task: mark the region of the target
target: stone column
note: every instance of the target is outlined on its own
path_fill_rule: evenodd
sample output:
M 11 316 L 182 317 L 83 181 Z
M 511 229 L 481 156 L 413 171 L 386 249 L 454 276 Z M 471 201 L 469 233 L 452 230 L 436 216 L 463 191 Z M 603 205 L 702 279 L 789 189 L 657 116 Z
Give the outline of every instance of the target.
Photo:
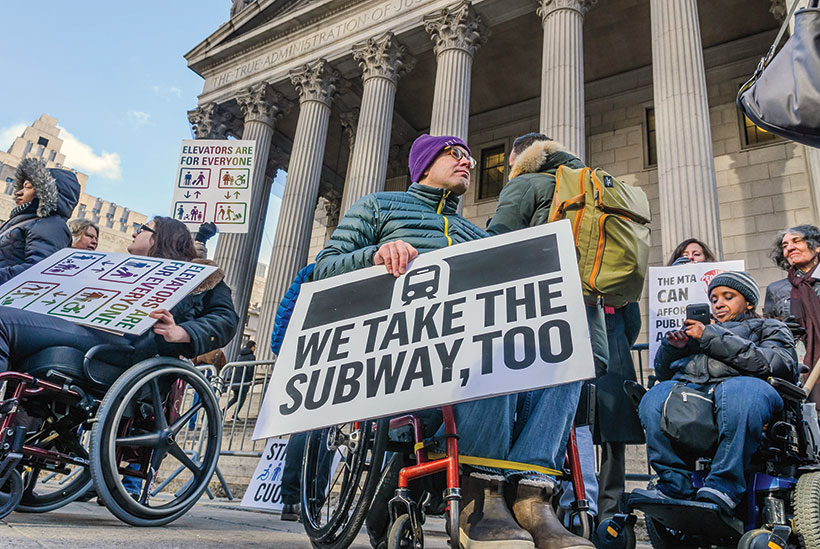
M 317 200 L 326 141 L 331 102 L 336 90 L 339 76 L 323 58 L 290 72 L 290 78 L 299 95 L 300 109 L 275 239 L 269 266 L 259 322 L 257 358 L 270 357 L 270 338 L 278 305 L 297 272 L 306 264 L 314 212 Z
M 345 184 L 341 208 L 343 213 L 361 197 L 384 189 L 391 133 L 396 88 L 399 77 L 411 69 L 415 64 L 415 60 L 398 41 L 390 31 L 353 46 L 353 57 L 359 64 L 363 73 L 363 91 L 355 142 L 350 166 Z
M 350 111 L 340 114 L 340 119 L 342 127 L 343 133 L 348 139 L 349 153 L 345 176 L 345 183 L 349 180 L 350 176 L 355 142 L 356 133 L 358 122 L 360 109 L 357 107 Z
M 540 131 L 564 145 L 569 151 L 581 158 L 585 159 L 583 36 L 583 16 L 597 0 L 537 0 L 539 6 L 537 12 L 542 19 L 543 35 L 540 122 Z
M 667 257 L 681 240 L 694 237 L 705 241 L 715 252 L 718 258 L 722 258 L 722 250 L 717 191 L 706 84 L 696 0 L 650 0 L 654 102 L 657 137 L 660 207 L 663 256 Z
M 242 91 L 235 97 L 244 117 L 243 140 L 254 140 L 256 144 L 256 153 L 249 212 L 249 228 L 246 234 L 232 233 L 220 234 L 214 260 L 226 273 L 225 282 L 231 287 L 234 306 L 239 318 L 237 334 L 225 350 L 228 360 L 236 360 L 246 319 L 268 206 L 270 190 L 270 180 L 266 175 L 268 159 L 275 122 L 289 107 L 287 100 L 266 83 L 259 83 Z
M 423 18 L 425 29 L 431 36 L 437 61 L 436 77 L 430 131 L 430 135 L 454 135 L 466 141 L 468 137 L 469 112 L 471 81 L 471 71 L 473 56 L 477 50 L 487 39 L 489 31 L 472 8 L 470 2 L 466 0 Z

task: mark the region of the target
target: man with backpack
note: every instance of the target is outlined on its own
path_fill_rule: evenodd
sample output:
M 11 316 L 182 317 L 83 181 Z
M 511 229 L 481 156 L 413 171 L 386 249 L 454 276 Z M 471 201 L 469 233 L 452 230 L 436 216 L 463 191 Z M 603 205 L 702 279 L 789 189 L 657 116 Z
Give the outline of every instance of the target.
M 461 481 L 462 497 L 459 531 L 451 536 L 467 549 L 509 548 L 514 549 L 550 548 L 561 549 L 592 547 L 591 543 L 566 531 L 557 520 L 544 493 L 547 486 L 551 490 L 555 483 L 547 472 L 561 468 L 578 396 L 577 383 L 548 388 L 537 393 L 550 397 L 532 400 L 528 409 L 516 411 L 517 395 L 508 395 L 458 404 L 454 408 L 459 436 L 459 454 L 507 462 L 499 469 L 497 461 L 470 468 L 465 466 Z M 424 135 L 416 139 L 410 150 L 409 167 L 412 184 L 406 192 L 376 193 L 363 197 L 345 214 L 324 250 L 318 254 L 314 274 L 316 280 L 383 263 L 388 272 L 398 277 L 407 271 L 407 264 L 420 253 L 485 237 L 487 233 L 457 214 L 458 197 L 470 187 L 470 170 L 476 165 L 467 145 L 458 137 Z M 369 531 L 375 547 L 385 532 Z M 507 504 L 505 495 L 511 495 L 511 505 Z

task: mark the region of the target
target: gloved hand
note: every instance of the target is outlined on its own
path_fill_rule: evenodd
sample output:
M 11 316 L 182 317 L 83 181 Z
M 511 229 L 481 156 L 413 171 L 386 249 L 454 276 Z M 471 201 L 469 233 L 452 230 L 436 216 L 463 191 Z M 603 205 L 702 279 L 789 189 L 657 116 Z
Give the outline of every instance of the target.
M 676 266 L 690 263 L 691 261 L 688 257 L 684 256 L 682 256 L 675 259 L 675 260 L 672 264 L 672 266 Z
M 800 324 L 794 316 L 789 316 L 783 321 L 789 329 L 796 340 L 798 340 L 805 336 L 806 332 L 805 328 Z
M 217 226 L 212 222 L 207 222 L 202 224 L 201 224 L 195 237 L 195 240 L 199 242 L 206 243 L 208 239 L 215 235 L 218 231 Z

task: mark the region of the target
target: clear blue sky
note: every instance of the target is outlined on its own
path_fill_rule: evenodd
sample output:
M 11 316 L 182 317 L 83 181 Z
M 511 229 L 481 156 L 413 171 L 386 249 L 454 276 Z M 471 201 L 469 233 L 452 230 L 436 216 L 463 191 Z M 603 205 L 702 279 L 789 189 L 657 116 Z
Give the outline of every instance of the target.
M 32 124 L 43 112 L 57 118 L 64 138 L 69 134 L 66 164 L 89 174 L 87 192 L 146 214 L 168 216 L 180 140 L 192 138 L 186 111 L 195 107 L 203 80 L 186 66 L 184 55 L 229 19 L 230 0 L 141 1 L 131 2 L 87 0 L 76 2 L 45 0 L 36 2 L 12 2 L 3 4 L 2 54 L 3 76 L 0 93 L 0 149 L 6 150 L 21 127 Z M 274 192 L 260 259 L 267 264 L 284 183 L 281 171 Z

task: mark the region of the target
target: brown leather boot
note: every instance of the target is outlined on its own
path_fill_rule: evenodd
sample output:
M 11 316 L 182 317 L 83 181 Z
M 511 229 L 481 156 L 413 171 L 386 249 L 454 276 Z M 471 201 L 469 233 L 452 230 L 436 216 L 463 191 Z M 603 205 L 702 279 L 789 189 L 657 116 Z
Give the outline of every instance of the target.
M 477 473 L 473 472 L 469 475 L 461 475 L 462 507 L 459 519 L 459 541 L 461 549 L 534 549 L 532 537 L 516 523 L 504 500 L 504 487 L 505 481 L 502 476 Z
M 523 480 L 518 483 L 515 500 L 512 505 L 513 514 L 519 525 L 531 534 L 537 549 L 579 549 L 594 548 L 593 544 L 588 540 L 572 534 L 564 528 L 556 516 L 551 503 L 553 488 L 529 484 L 527 480 Z

